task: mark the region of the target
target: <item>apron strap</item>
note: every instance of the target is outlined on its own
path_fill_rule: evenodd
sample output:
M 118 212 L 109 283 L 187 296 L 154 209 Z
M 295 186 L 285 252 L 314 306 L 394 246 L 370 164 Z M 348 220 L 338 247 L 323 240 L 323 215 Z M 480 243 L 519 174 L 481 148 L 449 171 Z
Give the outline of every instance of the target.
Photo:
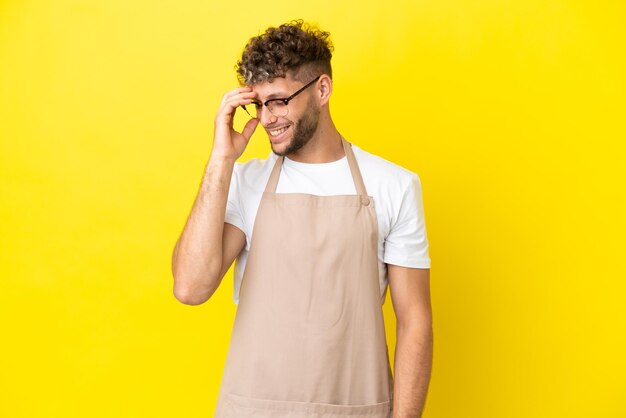
M 349 165 L 357 193 L 366 199 L 368 195 L 362 176 L 352 149 L 352 145 L 345 140 L 342 135 L 341 137 L 344 149 Z
M 275 193 L 277 186 L 279 176 L 284 158 L 283 156 L 279 156 L 275 162 L 269 180 L 266 185 L 265 192 L 268 193 L 268 192 Z
M 367 198 L 368 196 L 362 176 L 352 149 L 352 145 L 342 137 L 341 138 L 343 147 L 349 166 L 354 184 L 358 195 Z M 284 156 L 279 156 L 274 165 L 265 189 L 265 192 L 275 193 L 277 186 L 280 173 L 284 159 Z

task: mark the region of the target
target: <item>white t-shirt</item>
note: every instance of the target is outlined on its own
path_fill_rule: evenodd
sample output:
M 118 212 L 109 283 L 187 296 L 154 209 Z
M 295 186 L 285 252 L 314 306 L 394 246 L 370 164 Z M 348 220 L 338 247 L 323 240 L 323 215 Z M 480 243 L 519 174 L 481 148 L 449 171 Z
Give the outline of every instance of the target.
M 386 263 L 405 267 L 420 268 L 430 268 L 430 261 L 423 206 L 421 184 L 418 175 L 402 167 L 361 149 L 353 144 L 352 148 L 369 196 L 373 197 L 379 227 L 378 242 L 379 280 L 381 295 L 381 303 L 384 303 L 388 281 Z M 237 305 L 239 298 L 239 291 L 249 252 L 255 218 L 264 191 L 277 156 L 271 151 L 266 160 L 254 159 L 244 163 L 235 163 L 228 197 L 225 221 L 241 229 L 246 235 L 246 245 L 236 259 L 234 273 L 234 289 L 233 300 Z M 327 163 L 300 163 L 285 157 L 279 178 L 276 193 L 304 193 L 324 196 L 348 194 L 357 194 L 346 156 L 338 160 Z

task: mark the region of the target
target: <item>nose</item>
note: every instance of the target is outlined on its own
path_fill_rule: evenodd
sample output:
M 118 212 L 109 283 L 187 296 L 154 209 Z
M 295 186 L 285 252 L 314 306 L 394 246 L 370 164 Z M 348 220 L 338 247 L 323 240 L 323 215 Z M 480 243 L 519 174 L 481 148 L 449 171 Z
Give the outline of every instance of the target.
M 264 105 L 262 108 L 257 111 L 257 116 L 260 120 L 260 121 L 263 126 L 267 126 L 271 124 L 276 122 L 277 118 L 277 117 L 270 112 L 269 111 Z

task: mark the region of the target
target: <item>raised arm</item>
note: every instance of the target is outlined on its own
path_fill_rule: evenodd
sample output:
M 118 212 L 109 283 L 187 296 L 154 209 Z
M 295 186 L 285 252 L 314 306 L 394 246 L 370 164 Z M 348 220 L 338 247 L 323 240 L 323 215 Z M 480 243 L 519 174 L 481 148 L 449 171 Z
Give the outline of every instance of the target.
M 174 279 L 173 294 L 180 302 L 191 305 L 198 305 L 209 299 L 218 287 L 224 275 L 245 244 L 245 235 L 241 230 L 224 222 L 229 189 L 235 161 L 241 156 L 258 123 L 258 119 L 251 119 L 240 134 L 233 129 L 233 116 L 238 106 L 250 103 L 255 95 L 251 88 L 243 87 L 224 94 L 215 122 L 215 130 L 212 153 L 206 167 L 200 188 L 186 223 L 173 251 L 172 260 L 172 271 Z

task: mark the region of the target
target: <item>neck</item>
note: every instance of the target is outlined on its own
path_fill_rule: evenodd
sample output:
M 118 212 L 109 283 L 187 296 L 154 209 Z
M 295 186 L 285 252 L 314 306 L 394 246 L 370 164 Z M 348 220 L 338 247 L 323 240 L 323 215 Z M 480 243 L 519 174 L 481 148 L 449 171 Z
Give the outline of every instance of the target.
M 345 154 L 341 140 L 341 136 L 334 124 L 327 110 L 321 114 L 317 129 L 307 144 L 297 151 L 286 156 L 293 161 L 307 163 L 323 163 L 332 162 L 341 159 Z

